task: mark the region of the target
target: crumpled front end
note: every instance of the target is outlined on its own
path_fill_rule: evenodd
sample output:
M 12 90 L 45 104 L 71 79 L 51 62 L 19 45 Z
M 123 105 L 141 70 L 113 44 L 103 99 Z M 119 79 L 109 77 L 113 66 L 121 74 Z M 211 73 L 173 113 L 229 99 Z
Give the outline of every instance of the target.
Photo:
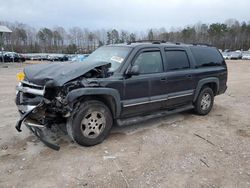
M 16 104 L 20 113 L 21 117 L 16 125 L 16 128 L 20 133 L 22 124 L 24 124 L 38 137 L 48 146 L 54 149 L 58 149 L 58 146 L 49 142 L 45 136 L 44 132 L 47 130 L 51 130 L 51 126 L 57 124 L 65 124 L 67 120 L 75 111 L 75 101 L 69 101 L 69 97 L 67 97 L 71 92 L 80 88 L 91 87 L 99 87 L 99 82 L 95 79 L 108 77 L 108 68 L 111 64 L 103 63 L 99 63 L 97 67 L 90 66 L 80 74 L 79 70 L 72 69 L 80 67 L 82 66 L 72 64 L 73 68 L 67 64 L 65 66 L 71 69 L 66 71 L 65 70 L 59 73 L 55 69 L 56 66 L 49 65 L 49 68 L 55 68 L 45 73 L 36 74 L 35 67 L 32 67 L 24 70 L 24 73 L 18 74 L 18 78 L 20 77 L 18 86 L 16 88 Z M 45 65 L 41 65 L 37 68 L 45 68 Z M 67 71 L 70 75 L 65 76 Z M 59 66 L 59 68 L 63 69 L 63 66 Z M 53 77 L 53 72 L 56 77 Z
M 41 141 L 52 149 L 59 150 L 59 146 L 50 142 L 47 136 L 46 132 L 51 130 L 51 124 L 61 121 L 66 120 L 62 116 L 63 109 L 61 104 L 57 101 L 53 101 L 48 99 L 44 97 L 45 95 L 45 87 L 33 84 L 26 81 L 21 81 L 16 88 L 17 93 L 16 98 L 16 104 L 20 113 L 20 118 L 16 124 L 16 128 L 20 133 L 22 124 L 25 124 Z
M 16 88 L 16 104 L 20 113 L 23 114 L 35 108 L 38 104 L 42 102 L 44 93 L 44 87 L 30 83 L 26 81 L 21 81 L 23 82 L 19 82 L 18 86 Z

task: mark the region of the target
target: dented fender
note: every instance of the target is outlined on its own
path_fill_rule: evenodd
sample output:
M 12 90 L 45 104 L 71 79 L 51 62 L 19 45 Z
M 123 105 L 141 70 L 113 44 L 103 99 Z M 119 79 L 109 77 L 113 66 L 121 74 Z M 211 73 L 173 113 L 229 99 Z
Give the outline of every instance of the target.
M 78 98 L 85 96 L 91 96 L 105 95 L 110 96 L 114 99 L 115 103 L 115 114 L 114 112 L 115 117 L 119 117 L 121 112 L 121 101 L 119 92 L 117 90 L 109 88 L 82 88 L 80 89 L 76 89 L 68 93 L 67 97 L 66 95 L 66 100 L 68 104 L 72 104 L 77 101 Z

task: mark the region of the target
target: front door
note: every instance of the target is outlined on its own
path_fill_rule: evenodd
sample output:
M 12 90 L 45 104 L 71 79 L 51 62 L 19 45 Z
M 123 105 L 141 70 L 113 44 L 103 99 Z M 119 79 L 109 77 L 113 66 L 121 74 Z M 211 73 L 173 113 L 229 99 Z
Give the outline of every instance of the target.
M 157 48 L 147 48 L 138 52 L 135 59 L 131 64 L 139 66 L 139 75 L 135 76 L 125 79 L 124 95 L 122 115 L 125 116 L 147 113 L 155 110 L 161 107 L 161 102 L 158 101 L 152 102 L 150 97 L 153 93 L 153 95 L 160 95 L 164 94 L 161 89 L 164 85 L 164 78 L 162 58 L 160 50 Z

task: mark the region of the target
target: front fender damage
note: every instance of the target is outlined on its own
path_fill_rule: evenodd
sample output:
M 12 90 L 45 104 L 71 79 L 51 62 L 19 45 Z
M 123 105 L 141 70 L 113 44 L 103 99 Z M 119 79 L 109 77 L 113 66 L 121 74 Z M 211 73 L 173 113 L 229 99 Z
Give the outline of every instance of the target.
M 107 78 L 112 74 L 107 72 L 111 63 L 103 62 L 93 65 L 84 71 L 83 70 L 81 76 L 79 70 L 76 71 L 80 74 L 76 77 L 74 70 L 68 71 L 72 77 L 70 80 L 69 74 L 66 80 L 65 75 L 62 77 L 63 74 L 59 74 L 58 77 L 44 77 L 48 74 L 33 75 L 32 71 L 25 70 L 30 73 L 28 78 L 37 78 L 32 80 L 38 84 L 44 85 L 44 89 L 42 94 L 39 93 L 41 97 L 39 99 L 39 104 L 35 106 L 37 103 L 32 106 L 33 109 L 29 109 L 29 111 L 22 110 L 20 107 L 24 102 L 26 106 L 30 106 L 29 101 L 31 101 L 30 96 L 24 96 L 30 100 L 23 101 L 25 100 L 23 98 L 19 98 L 17 105 L 19 105 L 19 111 L 22 113 L 20 118 L 17 122 L 15 126 L 18 132 L 22 132 L 21 128 L 22 124 L 25 124 L 44 144 L 53 149 L 59 150 L 59 146 L 49 141 L 49 134 L 46 134 L 46 132 L 53 132 L 52 128 L 57 127 L 53 125 L 59 125 L 59 123 L 65 124 L 68 118 L 72 117 L 78 108 L 77 98 L 88 95 L 93 95 L 110 94 L 110 91 L 105 91 L 108 89 L 102 87 L 101 82 L 99 82 L 99 78 Z M 30 89 L 28 91 L 33 95 L 37 97 L 37 93 Z M 115 101 L 117 101 L 118 95 L 116 92 L 115 95 Z M 43 81 L 41 84 L 38 80 Z M 24 87 L 29 88 L 29 85 Z M 23 90 L 18 92 L 24 92 Z M 60 126 L 58 128 L 62 130 Z M 115 93 L 113 92 L 111 94 Z

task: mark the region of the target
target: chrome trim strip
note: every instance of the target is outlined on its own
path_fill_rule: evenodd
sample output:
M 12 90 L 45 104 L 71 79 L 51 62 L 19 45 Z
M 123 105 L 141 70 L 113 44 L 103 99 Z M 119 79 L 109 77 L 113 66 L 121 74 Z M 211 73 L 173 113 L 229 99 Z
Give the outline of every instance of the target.
M 20 81 L 17 86 L 17 87 L 22 86 L 22 83 Z M 16 96 L 19 92 L 16 88 Z
M 151 103 L 163 101 L 166 101 L 167 100 L 176 98 L 181 97 L 192 95 L 193 95 L 193 91 L 192 93 L 190 93 L 179 95 L 174 96 L 162 99 L 157 99 L 155 100 L 142 102 L 136 103 L 131 104 L 123 105 L 123 107 L 129 107 L 139 105 Z
M 43 88 L 43 86 L 38 85 L 31 83 L 27 81 L 23 81 L 25 80 L 21 81 L 21 83 L 25 83 L 24 84 L 32 86 L 37 87 Z
M 149 102 L 158 102 L 168 100 L 168 98 L 164 98 L 162 99 L 156 99 Z
M 18 109 L 19 110 L 23 112 L 27 112 L 35 108 L 37 106 L 29 105 L 17 105 Z
M 190 93 L 179 95 L 168 97 L 168 99 L 172 99 L 180 97 L 188 96 L 194 94 L 192 93 L 194 92 Z
M 45 128 L 45 126 L 43 125 L 38 124 L 30 122 L 25 122 L 24 120 L 24 124 L 29 126 L 41 128 Z
M 144 101 L 146 102 L 142 102 L 131 104 L 123 105 L 123 107 L 127 107 L 139 105 L 150 103 L 150 101 Z
M 19 91 L 23 92 L 24 93 L 31 93 L 31 94 L 43 96 L 44 94 L 44 89 L 42 90 L 30 88 L 21 86 L 17 85 L 19 86 L 16 86 L 16 90 Z

